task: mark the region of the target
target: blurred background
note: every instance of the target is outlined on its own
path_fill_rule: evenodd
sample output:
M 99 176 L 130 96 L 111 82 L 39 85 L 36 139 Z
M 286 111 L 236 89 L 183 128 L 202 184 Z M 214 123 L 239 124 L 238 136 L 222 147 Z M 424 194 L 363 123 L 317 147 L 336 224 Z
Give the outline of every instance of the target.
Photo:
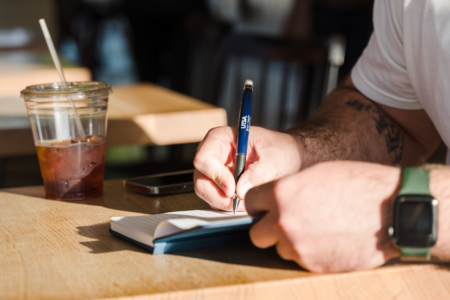
M 227 109 L 229 125 L 236 125 L 243 80 L 250 78 L 255 81 L 255 114 L 251 124 L 276 129 L 283 129 L 299 123 L 315 110 L 331 87 L 348 74 L 365 47 L 372 32 L 372 0 L 125 0 L 0 0 L 0 102 L 10 96 L 2 94 L 2 76 L 8 76 L 8 63 L 20 64 L 38 59 L 51 62 L 37 20 L 45 17 L 64 65 L 84 67 L 90 71 L 93 80 L 104 81 L 112 85 L 125 85 L 140 82 L 150 82 Z M 123 178 L 191 168 L 197 144 L 184 145 L 108 147 L 106 158 L 106 179 Z M 0 159 L 0 186 L 4 187 L 42 184 L 36 155 L 20 156 L 11 155 Z M 0 117 L 0 129 L 12 120 Z

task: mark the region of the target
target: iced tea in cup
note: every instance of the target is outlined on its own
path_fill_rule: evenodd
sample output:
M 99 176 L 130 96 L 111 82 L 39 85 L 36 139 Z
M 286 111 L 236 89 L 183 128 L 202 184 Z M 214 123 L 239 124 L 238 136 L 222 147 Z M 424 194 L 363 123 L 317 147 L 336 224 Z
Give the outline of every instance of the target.
M 63 83 L 43 84 L 26 87 L 20 94 L 24 98 L 30 119 L 45 189 L 46 198 L 62 200 L 82 200 L 102 196 L 103 188 L 105 144 L 107 125 L 107 112 L 108 96 L 112 91 L 110 86 L 103 82 L 73 82 L 68 84 Z M 73 100 L 75 111 L 69 100 Z

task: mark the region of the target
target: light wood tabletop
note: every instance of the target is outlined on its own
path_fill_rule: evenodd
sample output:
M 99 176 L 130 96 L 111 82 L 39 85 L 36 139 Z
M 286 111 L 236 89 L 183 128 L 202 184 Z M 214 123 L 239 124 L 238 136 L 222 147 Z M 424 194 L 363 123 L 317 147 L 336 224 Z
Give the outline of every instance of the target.
M 43 199 L 44 187 L 31 187 L 0 190 L 0 299 L 90 299 L 113 298 L 140 300 L 149 299 L 358 299 L 448 299 L 450 295 L 450 274 L 448 265 L 419 265 L 393 264 L 370 271 L 340 274 L 322 275 L 312 274 L 302 269 L 292 262 L 281 260 L 273 249 L 257 249 L 250 243 L 245 243 L 160 255 L 153 255 L 141 248 L 118 238 L 108 233 L 110 217 L 161 213 L 180 210 L 207 209 L 207 205 L 193 193 L 151 198 L 124 191 L 120 181 L 105 182 L 105 195 L 100 198 L 78 202 L 66 202 Z
M 210 128 L 227 125 L 226 110 L 195 99 L 149 83 L 143 83 L 126 86 L 113 86 L 113 93 L 109 96 L 108 111 L 108 123 L 107 146 L 160 145 L 165 145 L 200 142 Z M 35 151 L 30 124 L 23 99 L 18 96 L 0 97 L 0 156 L 12 156 L 33 154 Z
M 0 53 L 0 98 L 18 97 L 20 93 L 26 86 L 44 83 L 60 81 L 59 76 L 51 61 L 47 61 L 46 57 L 40 54 L 27 51 L 14 51 L 16 52 Z M 87 81 L 91 80 L 91 73 L 88 68 L 73 66 L 67 66 L 63 61 L 64 72 L 68 81 Z

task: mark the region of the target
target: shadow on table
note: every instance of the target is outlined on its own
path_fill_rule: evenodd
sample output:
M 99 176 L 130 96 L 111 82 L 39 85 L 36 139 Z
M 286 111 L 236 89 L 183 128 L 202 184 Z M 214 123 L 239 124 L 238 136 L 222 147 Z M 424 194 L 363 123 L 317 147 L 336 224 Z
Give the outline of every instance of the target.
M 125 241 L 116 237 L 109 233 L 110 226 L 110 222 L 106 222 L 93 225 L 85 226 L 81 226 L 77 227 L 78 233 L 83 236 L 88 238 L 95 239 L 95 241 L 80 242 L 81 245 L 85 246 L 90 249 L 93 254 L 113 252 L 126 250 L 144 253 L 148 251 L 133 244 Z
M 187 257 L 230 264 L 252 266 L 265 268 L 291 270 L 303 270 L 296 263 L 281 259 L 276 252 L 275 247 L 264 249 L 260 249 L 252 245 L 251 242 L 241 243 L 193 250 L 161 255 L 167 255 Z M 113 235 L 108 232 L 111 223 L 107 222 L 88 226 L 77 226 L 78 234 L 91 239 L 95 239 L 95 241 L 81 242 L 79 243 L 91 249 L 91 253 L 95 254 L 122 251 L 131 251 L 143 253 L 148 253 L 148 255 L 153 255 L 149 251 Z
M 295 262 L 282 259 L 277 253 L 275 247 L 271 247 L 267 249 L 261 249 L 256 247 L 250 242 L 244 242 L 246 243 L 233 244 L 215 247 L 172 253 L 171 255 L 207 260 L 238 265 L 242 265 L 265 268 L 291 270 L 296 270 L 298 271 L 305 270 L 298 266 Z
M 418 262 L 410 261 L 401 261 L 400 258 L 394 258 L 385 263 L 383 266 L 387 267 L 391 266 L 408 265 L 428 265 L 432 264 L 436 266 L 437 268 L 444 269 L 450 271 L 450 263 L 448 262 L 442 261 L 438 261 L 433 258 L 432 257 L 432 261 L 422 261 L 424 262 L 416 261 Z

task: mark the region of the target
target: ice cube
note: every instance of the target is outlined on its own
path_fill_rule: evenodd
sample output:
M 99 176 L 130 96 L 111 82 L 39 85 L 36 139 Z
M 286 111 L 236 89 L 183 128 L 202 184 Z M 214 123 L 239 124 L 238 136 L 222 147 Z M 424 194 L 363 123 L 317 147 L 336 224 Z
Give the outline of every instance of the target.
M 73 139 L 70 141 L 72 145 L 73 144 L 83 142 L 85 141 L 80 137 L 76 137 L 78 138 Z
M 103 139 L 102 138 L 95 135 L 91 135 L 87 137 L 87 142 L 90 143 L 94 144 L 98 144 L 103 142 Z

